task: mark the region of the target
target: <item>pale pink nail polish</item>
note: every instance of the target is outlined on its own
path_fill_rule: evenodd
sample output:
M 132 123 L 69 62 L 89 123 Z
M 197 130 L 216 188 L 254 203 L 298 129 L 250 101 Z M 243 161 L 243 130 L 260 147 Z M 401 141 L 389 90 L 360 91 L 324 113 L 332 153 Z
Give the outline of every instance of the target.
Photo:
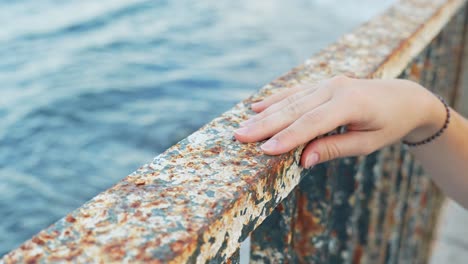
M 309 154 L 306 159 L 305 166 L 306 168 L 310 168 L 317 164 L 318 160 L 319 162 L 319 157 L 318 153 L 314 152 L 313 152 Z

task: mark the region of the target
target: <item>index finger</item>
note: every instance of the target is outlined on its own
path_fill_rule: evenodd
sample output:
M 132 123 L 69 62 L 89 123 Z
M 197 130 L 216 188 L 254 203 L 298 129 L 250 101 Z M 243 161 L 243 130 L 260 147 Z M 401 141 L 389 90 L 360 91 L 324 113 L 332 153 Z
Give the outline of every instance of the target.
M 252 104 L 251 106 L 252 110 L 258 113 L 261 112 L 270 106 L 297 92 L 303 89 L 303 87 L 301 86 L 294 86 L 296 87 L 287 88 L 283 90 L 280 92 L 274 94 L 267 97 L 263 100 Z
M 340 126 L 345 125 L 351 118 L 349 111 L 333 101 L 330 101 L 310 111 L 303 115 L 289 126 L 278 133 L 261 146 L 262 149 L 266 154 L 275 155 L 281 154 L 289 151 L 300 145 L 305 143 L 319 136 L 327 133 Z

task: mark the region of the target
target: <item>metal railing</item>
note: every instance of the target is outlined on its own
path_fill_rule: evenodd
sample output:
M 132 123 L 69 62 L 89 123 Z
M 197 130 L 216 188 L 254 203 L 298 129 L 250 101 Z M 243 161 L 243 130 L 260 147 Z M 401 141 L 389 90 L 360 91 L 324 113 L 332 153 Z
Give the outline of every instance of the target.
M 280 156 L 265 156 L 259 149 L 259 144 L 241 144 L 232 139 L 233 131 L 241 121 L 253 114 L 249 109 L 250 104 L 276 90 L 304 82 L 315 82 L 334 75 L 343 74 L 361 78 L 392 78 L 399 77 L 413 79 L 434 90 L 453 103 L 457 100 L 467 15 L 465 0 L 402 0 L 384 13 L 346 35 L 298 67 L 262 88 L 259 93 L 244 101 L 166 151 L 108 190 L 100 194 L 1 259 L 0 263 L 43 263 L 47 262 L 108 263 L 112 262 L 189 263 L 206 263 L 239 262 L 239 244 L 251 234 L 251 263 L 425 263 L 430 251 L 431 235 L 443 197 L 402 145 L 392 145 L 368 156 L 336 160 L 320 165 L 311 170 L 302 169 L 298 163 L 302 148 Z

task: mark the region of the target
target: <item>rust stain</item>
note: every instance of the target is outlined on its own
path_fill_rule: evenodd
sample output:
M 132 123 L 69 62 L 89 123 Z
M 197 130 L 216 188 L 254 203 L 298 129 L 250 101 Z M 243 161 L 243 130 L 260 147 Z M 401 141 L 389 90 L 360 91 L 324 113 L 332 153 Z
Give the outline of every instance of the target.
M 76 220 L 72 215 L 68 215 L 66 218 L 66 221 L 70 223 L 72 223 L 76 222 Z
M 363 250 L 361 246 L 362 245 L 357 245 L 357 246 L 353 254 L 353 259 L 352 263 L 354 264 L 358 264 L 361 263 L 361 259 L 363 255 Z
M 45 241 L 38 237 L 34 237 L 32 240 L 32 242 L 42 246 L 43 245 L 45 244 Z
M 309 201 L 305 195 L 299 195 L 297 207 L 298 212 L 297 214 L 297 218 L 295 222 L 295 228 L 297 233 L 304 234 L 298 236 L 296 241 L 294 245 L 296 251 L 302 256 L 309 256 L 314 254 L 317 249 L 315 248 L 313 243 L 313 239 L 316 235 L 321 234 L 325 230 L 325 226 L 319 223 L 319 218 L 312 212 L 308 210 Z
M 419 65 L 415 64 L 414 63 L 411 67 L 411 75 L 415 76 L 414 77 L 414 78 L 419 79 L 421 75 L 421 67 Z

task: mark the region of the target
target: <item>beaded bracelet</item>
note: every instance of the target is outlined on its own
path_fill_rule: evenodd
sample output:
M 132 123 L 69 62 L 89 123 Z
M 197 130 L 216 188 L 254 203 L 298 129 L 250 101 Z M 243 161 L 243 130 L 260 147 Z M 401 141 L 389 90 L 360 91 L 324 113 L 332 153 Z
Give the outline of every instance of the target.
M 437 132 L 433 135 L 428 138 L 418 142 L 414 142 L 402 141 L 403 143 L 404 144 L 410 147 L 413 147 L 425 144 L 430 142 L 439 137 L 447 128 L 449 124 L 450 120 L 450 109 L 448 105 L 444 99 L 441 96 L 437 95 L 436 95 L 443 104 L 446 110 L 446 119 L 444 124 L 442 128 Z

